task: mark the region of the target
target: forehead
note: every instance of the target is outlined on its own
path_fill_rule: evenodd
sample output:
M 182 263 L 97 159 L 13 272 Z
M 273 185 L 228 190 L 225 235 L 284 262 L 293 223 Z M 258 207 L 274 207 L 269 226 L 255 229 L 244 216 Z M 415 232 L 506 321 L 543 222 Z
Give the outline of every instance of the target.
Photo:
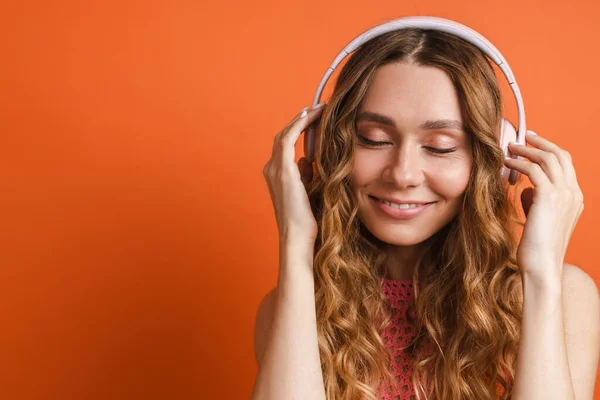
M 414 64 L 398 63 L 393 63 L 380 66 L 374 74 L 373 79 L 362 102 L 360 110 L 376 111 L 381 114 L 409 123 L 419 124 L 426 120 L 449 119 L 457 120 L 462 122 L 460 105 L 458 95 L 450 78 L 446 72 L 438 68 L 429 66 L 418 66 Z

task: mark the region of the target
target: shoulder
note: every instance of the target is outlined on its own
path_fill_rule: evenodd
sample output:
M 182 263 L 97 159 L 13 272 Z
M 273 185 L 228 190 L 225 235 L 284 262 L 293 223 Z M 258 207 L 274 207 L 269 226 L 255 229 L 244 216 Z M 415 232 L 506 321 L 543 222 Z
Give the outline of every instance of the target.
M 600 311 L 600 296 L 598 288 L 593 278 L 590 277 L 589 274 L 579 267 L 574 265 L 565 263 L 563 267 L 563 280 L 562 284 L 563 290 L 563 305 L 584 305 L 583 309 L 591 311 Z
M 273 288 L 264 296 L 259 305 L 256 313 L 254 335 L 254 344 L 255 358 L 257 363 L 259 365 L 267 343 L 267 338 L 271 323 L 276 296 L 276 288 Z
M 587 324 L 600 330 L 600 326 L 595 326 L 590 324 L 600 324 L 600 296 L 598 288 L 593 278 L 580 267 L 570 264 L 565 263 L 563 269 L 563 280 L 562 284 L 563 304 L 565 315 L 565 319 L 569 319 L 572 322 L 579 322 Z M 564 328 L 574 328 L 573 323 Z
M 588 324 L 590 328 L 600 329 L 600 296 L 598 288 L 594 280 L 582 269 L 574 265 L 565 263 L 563 269 L 563 278 L 562 287 L 563 303 L 565 318 L 569 324 L 565 325 L 565 329 L 575 328 L 574 323 Z
M 573 386 L 576 393 L 576 398 L 592 398 L 600 353 L 600 295 L 595 281 L 582 269 L 574 265 L 565 263 L 563 269 L 563 313 L 565 341 Z
M 563 284 L 570 286 L 574 285 L 580 288 L 588 288 L 586 289 L 594 291 L 597 296 L 599 292 L 595 282 L 589 275 L 588 273 L 581 268 L 577 266 L 572 264 L 564 263 L 563 270 Z

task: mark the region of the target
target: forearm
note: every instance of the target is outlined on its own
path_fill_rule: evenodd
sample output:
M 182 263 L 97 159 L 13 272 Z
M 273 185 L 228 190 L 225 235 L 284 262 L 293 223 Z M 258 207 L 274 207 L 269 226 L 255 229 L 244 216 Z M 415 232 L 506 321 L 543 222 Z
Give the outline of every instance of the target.
M 261 362 L 251 400 L 290 399 L 325 399 L 325 394 L 317 338 L 314 281 L 311 260 L 307 253 L 299 249 L 284 245 L 280 249 L 280 268 L 271 328 L 268 335 L 268 342 Z
M 569 400 L 575 400 L 566 349 L 564 329 L 562 294 L 560 283 L 552 284 L 542 284 L 523 276 L 524 305 L 521 332 L 521 338 L 516 361 L 515 374 L 512 395 L 512 400 L 548 400 L 552 399 Z

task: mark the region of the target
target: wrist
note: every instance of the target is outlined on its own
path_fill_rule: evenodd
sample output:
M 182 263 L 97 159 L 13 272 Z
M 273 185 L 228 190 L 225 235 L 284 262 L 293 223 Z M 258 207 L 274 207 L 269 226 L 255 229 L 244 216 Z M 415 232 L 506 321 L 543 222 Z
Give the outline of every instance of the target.
M 533 276 L 529 274 L 522 274 L 522 282 L 524 291 L 531 292 L 533 291 L 540 294 L 549 295 L 560 295 L 562 290 L 562 279 L 558 277 L 550 276 L 538 277 L 540 276 Z
M 313 242 L 302 239 L 298 239 L 297 237 L 280 237 L 280 253 L 282 257 L 282 261 L 294 263 L 300 263 L 307 264 L 312 268 L 314 256 L 314 249 L 315 243 Z
M 315 241 L 304 237 L 302 235 L 287 233 L 280 235 L 280 248 L 284 248 L 288 250 L 300 250 L 309 251 L 312 255 L 314 252 Z

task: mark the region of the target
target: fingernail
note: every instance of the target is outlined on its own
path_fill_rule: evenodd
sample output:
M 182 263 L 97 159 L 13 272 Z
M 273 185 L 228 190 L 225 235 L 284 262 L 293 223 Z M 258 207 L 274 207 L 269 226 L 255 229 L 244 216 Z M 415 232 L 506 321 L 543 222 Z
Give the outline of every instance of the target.
M 304 118 L 307 114 L 308 107 L 304 107 L 306 108 L 303 108 L 300 114 L 299 118 Z
M 537 133 L 533 132 L 535 131 L 528 130 L 527 132 L 532 135 L 537 136 Z
M 516 146 L 520 146 L 520 145 L 519 143 L 515 141 L 512 141 L 508 143 L 511 145 Z
M 319 108 L 325 104 L 326 103 L 322 102 L 320 103 L 319 103 L 312 108 L 314 110 Z

